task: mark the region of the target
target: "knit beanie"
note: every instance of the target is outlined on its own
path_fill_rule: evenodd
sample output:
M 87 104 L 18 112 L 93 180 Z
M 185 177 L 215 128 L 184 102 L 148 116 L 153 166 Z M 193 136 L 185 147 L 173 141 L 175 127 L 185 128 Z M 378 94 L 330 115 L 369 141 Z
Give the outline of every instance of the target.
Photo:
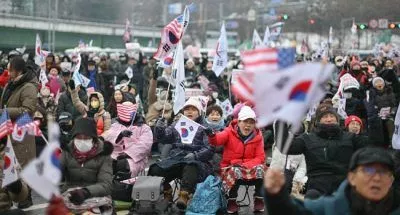
M 361 129 L 363 128 L 363 124 L 361 119 L 357 116 L 353 115 L 348 116 L 345 120 L 345 127 L 347 128 L 352 121 L 355 121 L 359 123 L 361 127 Z
M 97 135 L 96 124 L 93 118 L 85 118 L 79 117 L 81 118 L 76 119 L 75 124 L 73 128 L 73 133 L 72 135 L 73 139 L 76 135 L 80 134 L 94 138 L 97 138 Z

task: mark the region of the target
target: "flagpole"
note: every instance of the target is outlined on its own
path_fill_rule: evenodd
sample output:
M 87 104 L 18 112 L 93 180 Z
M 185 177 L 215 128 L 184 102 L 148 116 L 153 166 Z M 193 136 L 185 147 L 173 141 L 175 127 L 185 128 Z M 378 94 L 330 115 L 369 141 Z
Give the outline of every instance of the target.
M 43 140 L 44 140 L 47 145 L 50 143 L 48 141 L 43 134 L 42 132 L 41 136 Z

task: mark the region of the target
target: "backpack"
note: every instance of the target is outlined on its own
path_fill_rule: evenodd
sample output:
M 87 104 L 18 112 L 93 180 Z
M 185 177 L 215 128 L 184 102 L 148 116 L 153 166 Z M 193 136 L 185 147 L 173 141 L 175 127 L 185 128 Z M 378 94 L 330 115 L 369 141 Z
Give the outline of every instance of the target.
M 169 203 L 163 199 L 163 187 L 164 179 L 163 177 L 149 176 L 138 176 L 134 185 L 132 189 L 132 197 L 133 201 L 131 207 L 130 212 L 135 212 L 138 214 L 162 214 L 168 210 Z
M 222 182 L 220 178 L 211 175 L 206 178 L 204 182 L 197 184 L 196 190 L 190 203 L 186 211 L 186 215 L 209 215 L 216 214 L 217 212 L 226 211 L 226 201 L 223 190 L 222 186 Z

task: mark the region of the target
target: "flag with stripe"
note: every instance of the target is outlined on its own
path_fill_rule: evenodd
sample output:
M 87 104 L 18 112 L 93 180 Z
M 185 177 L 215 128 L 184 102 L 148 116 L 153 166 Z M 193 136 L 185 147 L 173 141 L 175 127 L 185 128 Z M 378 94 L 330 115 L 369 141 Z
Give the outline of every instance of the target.
M 36 120 L 34 122 L 27 112 L 24 112 L 15 122 L 13 136 L 14 139 L 18 141 L 19 141 L 20 138 L 22 141 L 26 133 L 27 134 L 36 136 L 40 136 L 43 134 L 42 133 L 39 126 L 40 126 L 40 122 Z M 17 139 L 16 139 L 14 134 L 16 134 Z
M 258 72 L 269 72 L 284 69 L 291 66 L 295 64 L 295 56 L 296 52 L 295 48 L 261 48 L 256 50 L 246 51 L 241 54 L 244 67 L 245 71 L 238 74 L 237 77 L 236 83 L 232 85 L 232 90 L 235 95 L 240 99 L 253 103 L 254 99 L 253 96 L 254 74 Z
M 6 136 L 12 133 L 13 128 L 12 123 L 10 119 L 8 114 L 7 109 L 4 109 L 0 118 L 0 139 L 1 139 Z
M 164 58 L 170 53 L 176 49 L 177 45 L 181 40 L 181 39 L 184 34 L 189 23 L 189 18 L 190 16 L 188 7 L 185 7 L 184 13 L 176 18 L 171 22 L 167 25 L 166 25 L 162 31 L 161 37 L 161 41 L 158 48 L 157 52 L 153 55 L 155 59 L 160 60 Z
M 117 106 L 118 118 L 122 120 L 122 121 L 129 122 L 136 116 L 137 109 L 138 109 L 137 105 L 130 102 L 125 102 L 121 104 L 117 104 Z

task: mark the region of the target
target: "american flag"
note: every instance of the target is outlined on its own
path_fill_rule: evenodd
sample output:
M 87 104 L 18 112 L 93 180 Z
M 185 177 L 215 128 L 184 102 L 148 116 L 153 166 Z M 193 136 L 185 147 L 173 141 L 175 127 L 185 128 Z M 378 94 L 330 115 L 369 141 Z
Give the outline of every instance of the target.
M 40 122 L 38 121 L 33 121 L 29 114 L 25 112 L 25 113 L 18 118 L 15 123 L 16 125 L 16 129 L 19 131 L 26 129 L 28 134 L 36 136 L 41 136 L 42 134 L 42 133 L 39 127 L 40 126 Z
M 242 62 L 243 62 L 245 71 L 238 74 L 237 81 L 232 87 L 233 92 L 239 99 L 250 102 L 250 103 L 254 103 L 253 91 L 254 75 L 257 72 L 268 72 L 272 71 L 281 70 L 291 66 L 295 63 L 295 56 L 296 52 L 295 48 L 261 48 L 253 50 L 249 51 L 242 52 Z
M 121 120 L 125 121 L 129 121 L 135 117 L 137 110 L 137 105 L 135 104 L 127 104 L 123 103 L 121 104 L 117 104 L 118 116 Z
M 12 129 L 13 129 L 12 123 L 9 117 L 8 113 L 6 109 L 4 109 L 0 118 L 0 139 L 9 134 L 12 133 Z

